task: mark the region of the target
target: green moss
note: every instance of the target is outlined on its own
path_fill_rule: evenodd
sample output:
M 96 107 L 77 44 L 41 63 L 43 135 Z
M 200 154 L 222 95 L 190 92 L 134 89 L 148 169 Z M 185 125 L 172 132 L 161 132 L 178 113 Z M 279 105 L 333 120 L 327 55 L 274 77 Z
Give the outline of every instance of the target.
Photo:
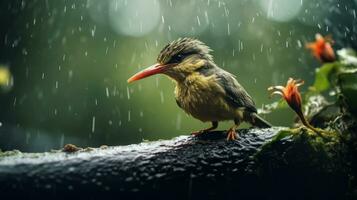
M 255 155 L 254 160 L 256 164 L 254 171 L 257 176 L 260 180 L 264 180 L 263 184 L 267 186 L 270 191 L 288 190 L 292 187 L 308 191 L 312 196 L 326 193 L 326 188 L 334 188 L 338 194 L 345 195 L 347 191 L 347 185 L 351 182 L 348 174 L 353 174 L 351 168 L 345 165 L 351 159 L 346 156 L 346 146 L 344 142 L 338 134 L 334 132 L 325 133 L 323 138 L 304 128 L 286 129 L 281 131 L 269 142 L 265 144 L 259 152 Z
M 266 143 L 263 147 L 263 149 L 268 146 L 274 143 L 278 142 L 282 140 L 287 140 L 289 139 L 291 141 L 304 139 L 308 141 L 311 145 L 324 145 L 327 143 L 331 143 L 339 142 L 340 138 L 338 134 L 338 133 L 331 131 L 327 131 L 321 130 L 323 133 L 324 138 L 317 135 L 312 131 L 303 127 L 302 128 L 288 129 L 281 130 L 270 142 Z

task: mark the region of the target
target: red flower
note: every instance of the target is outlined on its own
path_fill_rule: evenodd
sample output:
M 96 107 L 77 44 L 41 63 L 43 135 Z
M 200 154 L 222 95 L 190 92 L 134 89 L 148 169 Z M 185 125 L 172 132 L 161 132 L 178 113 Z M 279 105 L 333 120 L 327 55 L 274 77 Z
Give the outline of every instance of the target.
M 304 84 L 304 81 L 300 80 L 294 80 L 293 78 L 289 78 L 285 87 L 283 86 L 273 86 L 268 88 L 268 91 L 272 91 L 271 95 L 277 94 L 282 96 L 288 104 L 295 112 L 299 117 L 302 123 L 308 128 L 319 134 L 320 134 L 320 131 L 315 128 L 308 122 L 303 114 L 302 109 L 302 100 L 301 95 L 298 89 L 298 87 Z
M 283 86 L 273 86 L 268 88 L 269 91 L 273 91 L 271 95 L 277 94 L 282 96 L 288 104 L 295 112 L 299 112 L 301 109 L 302 100 L 301 95 L 298 89 L 298 87 L 302 85 L 305 82 L 301 80 L 295 80 L 291 78 L 289 78 L 285 87 Z
M 336 60 L 335 54 L 333 49 L 332 47 L 333 41 L 331 37 L 332 36 L 326 36 L 324 37 L 320 34 L 316 34 L 315 39 L 316 37 L 315 42 L 308 43 L 306 44 L 306 48 L 311 49 L 313 56 L 321 62 L 332 62 Z

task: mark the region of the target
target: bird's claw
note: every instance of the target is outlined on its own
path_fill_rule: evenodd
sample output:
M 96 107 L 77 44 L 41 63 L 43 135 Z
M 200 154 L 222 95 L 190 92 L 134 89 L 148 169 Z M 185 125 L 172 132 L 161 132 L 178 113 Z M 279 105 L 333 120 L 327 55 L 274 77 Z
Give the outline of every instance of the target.
M 226 140 L 228 141 L 232 140 L 236 140 L 238 138 L 236 132 L 234 128 L 232 128 L 227 131 L 227 136 Z

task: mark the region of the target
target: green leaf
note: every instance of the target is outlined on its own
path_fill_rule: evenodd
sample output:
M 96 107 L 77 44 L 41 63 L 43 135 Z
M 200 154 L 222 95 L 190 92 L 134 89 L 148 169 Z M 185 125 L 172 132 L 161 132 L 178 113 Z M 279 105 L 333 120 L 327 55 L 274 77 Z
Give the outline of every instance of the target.
M 315 92 L 319 93 L 327 90 L 331 87 L 331 83 L 333 79 L 334 81 L 333 76 L 335 78 L 341 73 L 353 73 L 357 71 L 357 60 L 356 53 L 353 49 L 343 48 L 345 49 L 338 50 L 337 53 L 339 57 L 339 61 L 333 63 L 329 63 L 325 64 L 316 70 L 315 81 L 311 89 Z
M 341 91 L 341 92 L 348 107 L 351 113 L 357 116 L 357 72 L 353 73 L 343 73 L 338 76 L 338 81 Z
M 315 81 L 312 87 L 314 91 L 318 92 L 322 92 L 330 88 L 330 82 L 329 78 L 331 74 L 334 70 L 335 72 L 337 65 L 338 67 L 337 63 L 328 63 L 326 64 L 325 64 L 321 67 L 317 69 L 316 70 Z

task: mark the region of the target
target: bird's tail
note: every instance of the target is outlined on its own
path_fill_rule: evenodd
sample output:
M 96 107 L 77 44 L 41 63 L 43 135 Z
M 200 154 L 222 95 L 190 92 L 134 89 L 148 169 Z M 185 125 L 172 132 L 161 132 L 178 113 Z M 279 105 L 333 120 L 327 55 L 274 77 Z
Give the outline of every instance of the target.
M 251 123 L 252 125 L 260 128 L 268 128 L 272 127 L 272 125 L 261 117 L 256 113 L 251 113 L 252 120 Z

